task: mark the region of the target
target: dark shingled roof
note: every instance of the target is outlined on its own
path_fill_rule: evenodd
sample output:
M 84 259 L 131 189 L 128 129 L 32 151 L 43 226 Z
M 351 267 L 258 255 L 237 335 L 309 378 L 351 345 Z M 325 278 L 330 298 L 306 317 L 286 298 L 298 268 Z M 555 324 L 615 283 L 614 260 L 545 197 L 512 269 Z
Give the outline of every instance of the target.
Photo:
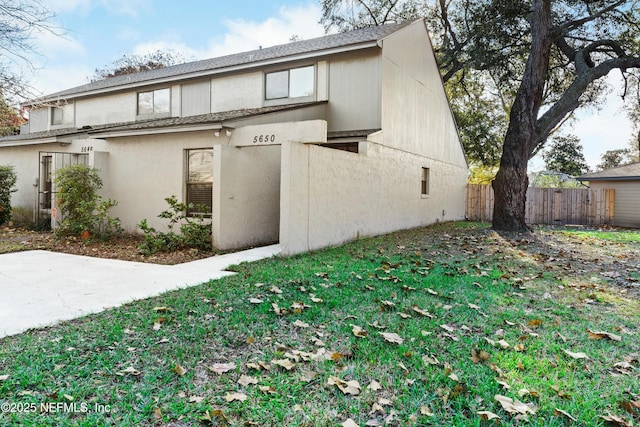
M 640 180 L 640 162 L 639 162 L 602 171 L 586 174 L 576 178 L 581 181 L 594 181 L 617 180 Z
M 377 41 L 405 26 L 412 21 L 406 21 L 399 24 L 389 24 L 315 38 L 251 51 L 176 65 L 154 70 L 104 79 L 44 96 L 40 101 L 50 101 L 82 94 L 86 92 L 116 88 L 120 86 L 133 85 L 152 84 L 155 80 L 185 78 L 192 74 L 216 70 L 221 71 L 228 67 L 247 66 L 253 63 L 284 58 L 291 56 L 316 52 L 320 53 L 325 50 L 336 48 L 345 48 L 351 45 Z
M 183 117 L 173 117 L 106 124 L 81 128 L 64 128 L 47 131 L 8 136 L 0 139 L 0 146 L 5 143 L 34 140 L 77 135 L 91 135 L 98 136 L 105 132 L 116 132 L 146 129 L 154 129 L 171 127 L 205 125 L 210 124 L 222 124 L 226 121 L 241 119 L 282 111 L 298 109 L 318 105 L 326 104 L 326 101 L 314 102 L 257 108 L 245 109 Z

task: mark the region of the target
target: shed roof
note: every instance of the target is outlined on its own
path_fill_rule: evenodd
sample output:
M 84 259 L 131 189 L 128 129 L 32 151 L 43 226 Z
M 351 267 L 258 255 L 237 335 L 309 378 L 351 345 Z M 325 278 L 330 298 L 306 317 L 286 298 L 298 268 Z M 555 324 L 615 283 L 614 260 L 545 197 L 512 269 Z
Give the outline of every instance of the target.
M 166 128 L 177 129 L 181 127 L 215 125 L 219 128 L 224 127 L 225 122 L 278 112 L 326 104 L 326 101 L 319 101 L 290 105 L 285 105 L 235 110 L 184 117 L 171 117 L 115 123 L 79 128 L 64 128 L 47 131 L 8 136 L 0 139 L 0 146 L 5 146 L 44 143 L 57 138 L 65 138 L 83 135 L 98 138 L 107 133 L 111 134 L 132 131 L 161 129 Z
M 635 163 L 597 172 L 586 174 L 576 178 L 581 181 L 598 181 L 621 180 L 640 180 L 640 162 Z
M 303 54 L 321 55 L 331 50 L 348 50 L 368 47 L 373 42 L 377 42 L 390 34 L 407 25 L 413 21 L 406 21 L 402 23 L 389 24 L 315 38 L 214 58 L 180 64 L 143 72 L 113 77 L 96 81 L 45 96 L 33 102 L 51 102 L 63 99 L 68 99 L 92 93 L 117 90 L 123 88 L 153 84 L 159 82 L 178 80 L 240 68 L 247 68 L 271 62 L 278 62 Z

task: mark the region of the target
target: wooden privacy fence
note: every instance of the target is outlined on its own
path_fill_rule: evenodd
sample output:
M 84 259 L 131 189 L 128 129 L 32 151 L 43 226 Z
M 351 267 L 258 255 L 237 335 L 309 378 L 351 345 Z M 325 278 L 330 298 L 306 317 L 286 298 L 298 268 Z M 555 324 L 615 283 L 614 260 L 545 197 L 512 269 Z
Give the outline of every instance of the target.
M 567 224 L 594 225 L 612 224 L 614 216 L 615 189 L 594 190 L 590 189 L 533 188 L 528 188 L 525 219 L 528 224 L 540 224 L 563 225 Z M 478 221 L 491 221 L 493 213 L 494 195 L 491 185 L 467 184 L 466 216 L 469 220 Z

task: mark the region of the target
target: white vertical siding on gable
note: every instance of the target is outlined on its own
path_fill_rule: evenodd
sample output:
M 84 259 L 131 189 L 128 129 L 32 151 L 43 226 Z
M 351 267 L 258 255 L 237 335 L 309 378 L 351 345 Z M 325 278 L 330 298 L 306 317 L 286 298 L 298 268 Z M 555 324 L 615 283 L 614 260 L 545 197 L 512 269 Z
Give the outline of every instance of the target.
M 211 109 L 211 80 L 206 81 L 182 85 L 181 104 L 182 102 L 181 115 L 183 117 L 210 113 Z
M 453 116 L 451 112 L 424 24 L 420 20 L 390 35 L 383 40 L 382 63 L 382 119 L 385 145 L 446 162 L 466 169 L 466 163 Z
M 381 73 L 379 52 L 377 48 L 366 53 L 350 54 L 331 59 L 329 66 L 329 112 L 328 119 L 329 131 L 376 129 L 380 128 L 381 123 L 380 106 L 381 94 L 380 85 Z
M 137 108 L 137 92 L 126 92 L 126 93 L 79 100 L 76 101 L 76 127 L 92 126 L 110 123 L 114 123 L 132 121 L 136 120 Z
M 263 97 L 263 76 L 262 72 L 255 72 L 216 78 L 211 79 L 211 113 L 228 111 L 249 108 L 258 108 L 262 107 Z

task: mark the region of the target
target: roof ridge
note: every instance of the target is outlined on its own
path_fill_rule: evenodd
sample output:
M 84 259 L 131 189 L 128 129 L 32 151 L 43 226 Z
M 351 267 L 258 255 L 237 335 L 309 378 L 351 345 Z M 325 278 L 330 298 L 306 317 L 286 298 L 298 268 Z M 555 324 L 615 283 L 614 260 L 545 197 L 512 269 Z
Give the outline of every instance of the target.
M 48 102 L 67 97 L 73 97 L 86 92 L 105 90 L 115 90 L 119 87 L 132 84 L 152 84 L 154 80 L 176 78 L 194 73 L 221 70 L 231 67 L 247 65 L 268 60 L 281 59 L 295 55 L 322 51 L 327 49 L 345 47 L 373 41 L 378 41 L 390 34 L 415 21 L 410 20 L 399 23 L 392 23 L 358 29 L 352 31 L 325 35 L 306 40 L 296 41 L 253 50 L 177 64 L 162 68 L 103 79 L 60 91 L 43 96 L 33 102 Z

